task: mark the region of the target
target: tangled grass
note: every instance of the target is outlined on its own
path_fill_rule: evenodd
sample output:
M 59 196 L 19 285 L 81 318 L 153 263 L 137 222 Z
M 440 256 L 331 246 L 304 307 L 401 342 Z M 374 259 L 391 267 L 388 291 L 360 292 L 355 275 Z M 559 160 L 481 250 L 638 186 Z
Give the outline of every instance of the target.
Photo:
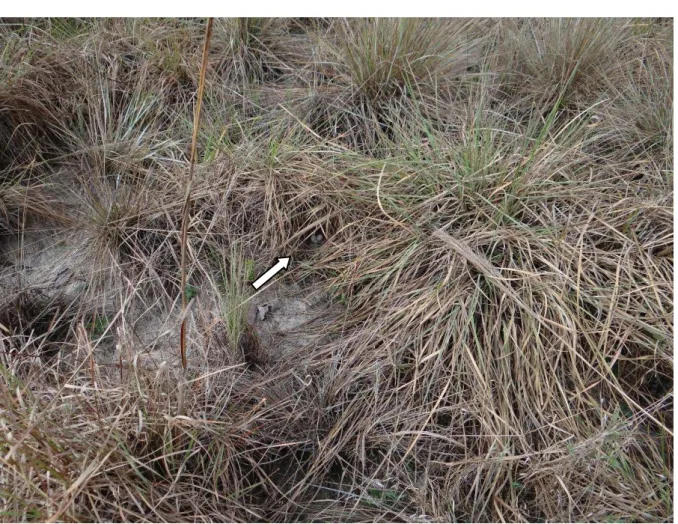
M 25 20 L 0 22 L 0 251 L 2 259 L 0 314 L 0 517 L 6 521 L 672 521 L 673 353 L 673 37 L 671 20 L 582 19 L 518 20 L 272 19 L 214 20 L 188 223 L 188 289 L 180 289 L 180 232 L 205 22 L 198 20 Z M 242 309 L 247 279 L 284 253 L 296 260 L 280 280 L 328 291 L 344 311 L 318 342 L 257 367 L 245 363 L 242 344 L 256 344 Z M 169 351 L 148 365 L 148 345 L 137 327 L 143 319 L 156 319 L 156 338 L 169 334 Z M 182 290 L 187 293 L 188 368 L 184 374 L 178 361 Z M 48 283 L 39 286 L 31 267 L 63 245 Z M 59 284 L 63 268 L 80 268 L 85 282 L 67 288 Z M 319 249 L 305 249 L 308 237 L 319 230 L 327 240 Z

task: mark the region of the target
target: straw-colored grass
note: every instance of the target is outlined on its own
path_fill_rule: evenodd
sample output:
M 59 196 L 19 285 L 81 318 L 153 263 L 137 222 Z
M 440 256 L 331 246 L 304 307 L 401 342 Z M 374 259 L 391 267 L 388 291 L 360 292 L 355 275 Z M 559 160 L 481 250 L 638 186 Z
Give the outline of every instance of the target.
M 665 521 L 673 519 L 673 38 L 671 21 L 654 19 L 472 20 L 216 19 L 210 44 L 190 194 L 186 194 L 205 29 L 205 20 L 21 20 L 0 20 L 0 338 L 0 520 L 7 521 Z M 242 348 L 259 343 L 245 317 L 253 294 L 248 282 L 278 256 L 292 256 L 292 266 L 277 277 L 282 284 L 327 291 L 341 312 L 314 343 L 254 365 Z M 186 318 L 186 370 L 181 368 L 179 327 Z M 319 230 L 327 241 L 310 250 L 308 239 Z M 185 221 L 185 283 L 182 279 L 182 216 Z M 81 276 L 65 285 L 64 268 Z

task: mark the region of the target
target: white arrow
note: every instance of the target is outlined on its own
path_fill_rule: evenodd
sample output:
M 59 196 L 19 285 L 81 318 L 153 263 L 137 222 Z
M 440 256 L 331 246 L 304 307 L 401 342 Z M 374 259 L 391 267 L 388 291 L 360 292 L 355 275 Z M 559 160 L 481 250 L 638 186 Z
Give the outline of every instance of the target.
M 282 258 L 278 258 L 278 262 L 257 279 L 253 283 L 252 285 L 256 291 L 257 290 L 266 283 L 272 278 L 280 271 L 287 268 L 290 262 L 291 258 L 289 257 L 284 257 Z

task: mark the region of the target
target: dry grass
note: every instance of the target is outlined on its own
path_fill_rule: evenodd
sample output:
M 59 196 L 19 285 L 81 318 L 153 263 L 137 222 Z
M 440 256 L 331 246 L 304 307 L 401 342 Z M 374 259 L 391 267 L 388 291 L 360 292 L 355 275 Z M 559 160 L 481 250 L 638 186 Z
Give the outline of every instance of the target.
M 2 262 L 0 316 L 0 515 L 3 521 L 665 521 L 673 519 L 673 55 L 670 20 L 214 20 L 187 223 L 187 286 L 181 285 L 181 227 L 205 26 L 203 20 L 1 20 L 0 25 L 0 225 Z M 329 291 L 344 311 L 318 342 L 257 366 L 246 362 L 245 349 L 258 342 L 244 320 L 249 279 L 283 254 L 294 259 L 281 281 Z M 182 292 L 186 293 L 187 370 L 178 361 Z M 60 285 L 63 267 L 79 271 L 84 281 Z M 320 229 L 328 240 L 320 248 L 308 250 L 308 237 Z

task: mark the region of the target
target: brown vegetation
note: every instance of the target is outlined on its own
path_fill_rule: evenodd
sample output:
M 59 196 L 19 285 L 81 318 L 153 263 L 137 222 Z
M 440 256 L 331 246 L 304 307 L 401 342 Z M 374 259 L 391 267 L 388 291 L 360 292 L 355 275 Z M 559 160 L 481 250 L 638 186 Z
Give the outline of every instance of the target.
M 195 170 L 188 207 L 187 286 L 181 289 L 181 230 L 205 20 L 47 20 L 0 21 L 0 356 L 0 518 L 6 521 L 656 521 L 672 520 L 673 352 L 673 21 L 636 19 L 418 20 L 216 19 L 210 44 Z M 278 277 L 281 285 L 327 292 L 333 301 L 331 321 L 317 322 L 306 344 L 284 344 L 264 359 L 245 309 L 258 300 L 248 283 L 280 256 L 293 256 L 293 264 Z M 183 292 L 187 298 L 187 370 L 178 357 Z

